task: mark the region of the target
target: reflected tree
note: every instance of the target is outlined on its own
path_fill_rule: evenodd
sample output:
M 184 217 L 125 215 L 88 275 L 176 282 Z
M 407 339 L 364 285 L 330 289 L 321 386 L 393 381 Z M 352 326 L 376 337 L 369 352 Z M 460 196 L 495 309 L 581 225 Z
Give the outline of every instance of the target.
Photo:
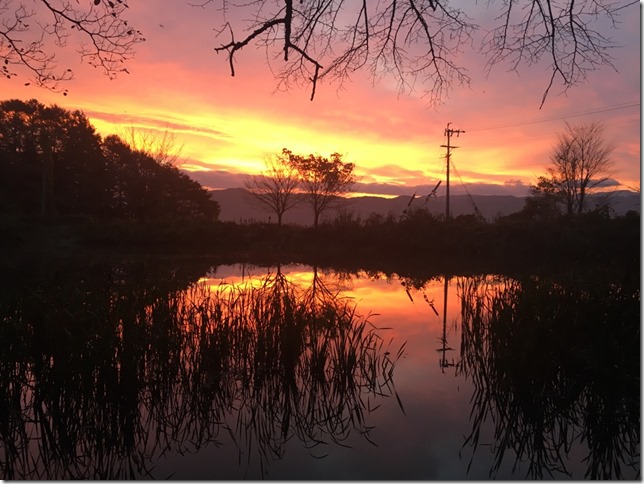
M 0 469 L 3 478 L 41 479 L 62 478 L 115 479 L 149 475 L 149 457 L 169 442 L 167 438 L 157 440 L 141 423 L 150 418 L 148 409 L 138 404 L 146 389 L 146 364 L 158 367 L 167 366 L 167 372 L 175 368 L 179 347 L 168 344 L 164 346 L 164 359 L 154 355 L 157 346 L 150 344 L 155 336 L 168 343 L 174 341 L 159 313 L 160 301 L 198 275 L 173 271 L 168 278 L 168 268 L 152 270 L 140 263 L 94 268 L 80 272 L 48 268 L 41 273 L 52 275 L 40 284 L 30 279 L 27 286 L 3 289 L 0 304 L 2 317 L 1 332 L 0 406 L 7 410 L 0 412 L 0 448 L 3 456 Z M 147 324 L 154 314 L 157 319 L 155 326 Z
M 251 459 L 254 444 L 258 446 L 261 469 L 265 469 L 270 460 L 282 458 L 288 440 L 296 435 L 317 457 L 322 457 L 316 449 L 321 443 L 342 443 L 354 432 L 370 440 L 366 415 L 378 406 L 377 399 L 393 393 L 393 370 L 402 350 L 392 356 L 377 331 L 366 318 L 361 318 L 349 302 L 333 294 L 320 279 L 315 271 L 311 286 L 303 288 L 290 282 L 279 270 L 260 282 L 260 286 L 223 287 L 211 301 L 215 303 L 208 313 L 220 315 L 205 328 L 208 337 L 200 342 L 200 347 L 209 348 L 202 363 L 210 385 L 217 389 L 234 381 L 236 408 L 234 424 L 229 426 L 239 440 L 240 449 Z
M 587 449 L 585 478 L 597 479 L 632 478 L 639 475 L 640 435 L 640 405 L 639 290 L 616 283 L 603 283 L 590 277 L 583 281 L 559 280 L 532 277 L 519 281 L 507 279 L 493 281 L 483 278 L 458 280 L 462 301 L 462 342 L 459 372 L 471 378 L 475 387 L 472 399 L 472 430 L 464 444 L 475 449 L 491 438 L 495 461 L 489 475 L 494 476 L 504 462 L 516 456 L 515 469 L 525 462 L 528 478 L 559 477 L 569 474 L 565 463 L 575 443 Z M 484 422 L 492 420 L 494 428 L 494 436 L 484 435 Z

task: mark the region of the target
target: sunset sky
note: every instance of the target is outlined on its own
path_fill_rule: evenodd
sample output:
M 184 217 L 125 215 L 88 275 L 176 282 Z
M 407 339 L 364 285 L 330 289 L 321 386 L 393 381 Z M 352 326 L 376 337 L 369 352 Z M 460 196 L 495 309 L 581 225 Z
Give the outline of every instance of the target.
M 223 23 L 218 9 L 191 7 L 181 0 L 156 0 L 152 2 L 130 2 L 128 22 L 143 32 L 146 41 L 138 46 L 135 58 L 126 66 L 130 72 L 110 81 L 99 71 L 80 63 L 72 47 L 59 54 L 60 60 L 70 57 L 76 78 L 66 84 L 68 96 L 25 85 L 27 74 L 1 82 L 2 99 L 21 98 L 84 111 L 102 136 L 132 128 L 175 132 L 182 149 L 181 165 L 206 186 L 213 188 L 241 187 L 245 174 L 261 171 L 264 157 L 285 147 L 296 153 L 343 154 L 345 161 L 355 163 L 361 184 L 356 191 L 379 194 L 407 194 L 432 187 L 445 176 L 444 130 L 448 122 L 465 133 L 451 141 L 460 148 L 453 151 L 452 187 L 457 193 L 464 185 L 471 194 L 505 193 L 525 196 L 528 185 L 545 172 L 550 152 L 565 123 L 600 121 L 606 125 L 606 139 L 614 145 L 614 178 L 626 189 L 640 189 L 640 5 L 634 4 L 623 9 L 619 31 L 607 31 L 621 47 L 612 52 L 618 73 L 608 67 L 591 73 L 587 83 L 561 93 L 561 87 L 555 84 L 543 107 L 539 108 L 550 75 L 545 64 L 523 70 L 518 74 L 498 65 L 487 78 L 484 71 L 485 57 L 468 49 L 461 57 L 473 80 L 469 88 L 456 88 L 441 106 L 429 107 L 421 92 L 400 95 L 394 82 L 386 77 L 375 84 L 361 71 L 341 91 L 334 84 L 319 84 L 314 102 L 307 86 L 279 93 L 264 52 L 250 45 L 238 55 L 235 78 L 230 76 L 226 55 L 213 52 L 222 40 L 215 37 L 215 29 Z

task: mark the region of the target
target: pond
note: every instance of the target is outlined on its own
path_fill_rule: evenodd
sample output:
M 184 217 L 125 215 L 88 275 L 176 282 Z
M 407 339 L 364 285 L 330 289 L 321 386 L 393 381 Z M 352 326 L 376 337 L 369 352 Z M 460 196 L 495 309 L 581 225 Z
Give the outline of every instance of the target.
M 265 267 L 178 262 L 121 261 L 42 270 L 38 274 L 14 275 L 0 295 L 0 478 L 5 479 L 323 479 L 451 480 L 456 479 L 612 478 L 640 479 L 640 282 L 570 273 L 556 276 L 446 275 L 415 277 L 361 270 L 343 271 L 299 265 Z

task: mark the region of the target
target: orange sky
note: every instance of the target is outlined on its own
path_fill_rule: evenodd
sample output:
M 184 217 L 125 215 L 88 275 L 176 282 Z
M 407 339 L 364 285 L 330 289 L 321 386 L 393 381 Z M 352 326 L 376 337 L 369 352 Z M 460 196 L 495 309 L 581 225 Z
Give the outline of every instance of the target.
M 640 174 L 640 29 L 638 5 L 626 7 L 619 30 L 612 34 L 623 47 L 612 52 L 619 73 L 607 68 L 590 73 L 588 84 L 575 87 L 564 94 L 555 86 L 542 109 L 538 109 L 548 80 L 547 66 L 537 66 L 517 74 L 498 66 L 487 79 L 483 71 L 485 59 L 468 52 L 463 58 L 473 80 L 469 88 L 456 88 L 442 106 L 431 108 L 419 93 L 400 96 L 393 82 L 386 78 L 375 85 L 360 72 L 340 91 L 332 84 L 319 84 L 313 103 L 307 88 L 275 93 L 276 85 L 263 52 L 251 47 L 239 54 L 236 77 L 230 77 L 226 57 L 212 50 L 219 43 L 212 29 L 222 23 L 216 8 L 199 9 L 174 0 L 157 0 L 153 2 L 131 2 L 128 18 L 148 39 L 138 47 L 136 56 L 127 66 L 130 73 L 111 82 L 98 71 L 74 60 L 75 79 L 64 86 L 70 91 L 67 97 L 24 84 L 26 72 L 11 80 L 2 79 L 2 98 L 36 99 L 46 104 L 55 103 L 67 108 L 83 110 L 101 134 L 118 133 L 130 128 L 174 131 L 182 148 L 182 163 L 197 179 L 213 189 L 242 185 L 243 174 L 261 169 L 263 157 L 285 147 L 297 153 L 345 154 L 345 161 L 356 163 L 356 172 L 364 186 L 359 189 L 376 193 L 410 194 L 419 186 L 433 186 L 444 177 L 444 130 L 448 122 L 467 133 L 452 141 L 459 146 L 451 158 L 457 170 L 451 181 L 455 193 L 463 184 L 472 194 L 500 193 L 525 194 L 527 186 L 546 170 L 549 153 L 565 122 L 603 121 L 607 139 L 614 144 L 615 178 L 626 188 L 639 189 Z M 73 56 L 72 48 L 61 53 L 62 57 Z

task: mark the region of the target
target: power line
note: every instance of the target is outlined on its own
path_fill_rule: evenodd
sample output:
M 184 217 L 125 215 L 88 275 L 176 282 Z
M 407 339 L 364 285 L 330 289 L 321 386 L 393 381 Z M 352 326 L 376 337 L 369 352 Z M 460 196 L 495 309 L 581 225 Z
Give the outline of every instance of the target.
M 484 219 L 484 218 L 476 203 L 473 198 L 462 179 L 459 172 L 458 171 L 453 163 L 452 164 L 451 162 L 453 171 L 455 172 L 468 197 L 470 201 L 473 206 L 475 214 L 482 219 Z
M 628 102 L 606 107 L 572 113 L 546 117 L 519 123 L 502 124 L 470 129 L 468 131 L 482 131 L 486 130 L 499 129 L 522 126 L 565 119 L 570 118 L 584 116 L 592 114 L 596 114 L 640 106 L 640 101 L 631 101 Z

